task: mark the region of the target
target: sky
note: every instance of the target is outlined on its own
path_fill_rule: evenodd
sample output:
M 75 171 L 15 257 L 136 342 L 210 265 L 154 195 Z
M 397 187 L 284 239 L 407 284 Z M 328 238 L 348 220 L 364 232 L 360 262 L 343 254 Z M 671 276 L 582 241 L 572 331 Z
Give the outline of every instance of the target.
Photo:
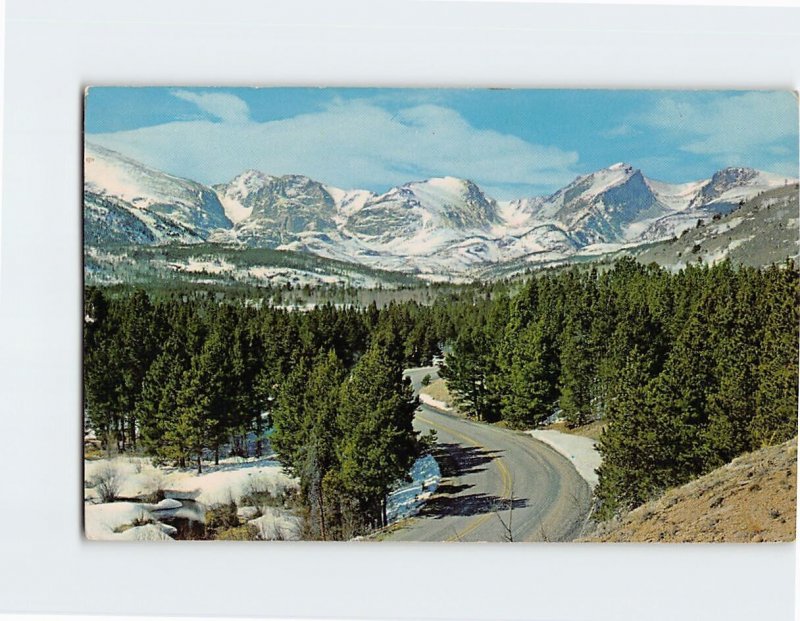
M 623 161 L 641 169 L 648 178 L 674 183 L 704 179 L 726 166 L 747 166 L 795 178 L 798 174 L 798 110 L 796 93 L 781 91 L 688 91 L 424 89 L 108 87 L 106 87 L 89 88 L 85 104 L 85 139 L 172 174 L 208 184 L 226 183 L 248 168 L 275 175 L 300 174 L 343 189 L 365 189 L 380 192 L 407 182 L 442 176 L 470 178 L 497 200 L 552 193 L 580 175 Z

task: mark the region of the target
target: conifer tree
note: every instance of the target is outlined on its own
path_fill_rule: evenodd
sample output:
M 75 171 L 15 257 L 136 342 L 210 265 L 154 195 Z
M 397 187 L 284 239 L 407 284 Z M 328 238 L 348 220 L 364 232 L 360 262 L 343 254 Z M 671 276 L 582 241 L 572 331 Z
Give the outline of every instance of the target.
M 551 343 L 547 342 L 542 321 L 533 321 L 514 336 L 508 356 L 501 361 L 501 372 L 508 378 L 501 399 L 503 419 L 513 426 L 520 428 L 536 426 L 552 414 L 557 396 L 557 365 Z
M 762 311 L 766 316 L 764 328 L 758 386 L 755 395 L 755 415 L 751 425 L 751 432 L 754 446 L 758 447 L 786 441 L 797 434 L 798 388 L 798 304 L 800 287 L 795 266 L 791 262 L 784 268 L 771 267 L 765 275 L 767 281 Z
M 316 516 L 316 526 L 322 540 L 328 538 L 326 530 L 326 502 L 323 482 L 328 473 L 338 468 L 338 453 L 340 449 L 341 435 L 337 426 L 340 407 L 340 389 L 345 377 L 345 371 L 335 352 L 331 350 L 326 354 L 322 354 L 316 359 L 306 385 L 303 406 L 307 430 L 304 434 L 307 438 L 300 475 L 303 492 Z
M 386 497 L 393 485 L 406 476 L 419 451 L 417 435 L 412 426 L 413 416 L 418 404 L 408 381 L 402 377 L 402 369 L 386 350 L 377 345 L 370 348 L 357 364 L 341 388 L 341 403 L 338 425 L 342 435 L 340 480 L 344 489 L 355 498 L 367 519 L 378 525 L 386 525 Z

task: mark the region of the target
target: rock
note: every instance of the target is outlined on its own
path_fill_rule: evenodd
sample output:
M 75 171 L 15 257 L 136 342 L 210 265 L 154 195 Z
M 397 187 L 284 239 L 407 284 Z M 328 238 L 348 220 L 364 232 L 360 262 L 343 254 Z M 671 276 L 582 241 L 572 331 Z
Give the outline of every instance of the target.
M 250 521 L 249 520 L 253 519 L 257 516 L 259 512 L 257 508 L 252 506 L 245 506 L 238 509 L 237 516 L 241 519 Z
M 166 498 L 161 501 L 155 505 L 154 510 L 158 511 L 163 510 L 168 510 L 177 509 L 183 506 L 180 501 L 173 498 Z

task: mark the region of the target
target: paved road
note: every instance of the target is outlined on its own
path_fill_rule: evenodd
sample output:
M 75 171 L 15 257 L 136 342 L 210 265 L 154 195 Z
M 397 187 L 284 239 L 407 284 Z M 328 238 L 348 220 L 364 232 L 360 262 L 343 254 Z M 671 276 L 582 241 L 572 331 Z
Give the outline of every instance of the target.
M 385 539 L 403 541 L 568 541 L 578 536 L 590 508 L 591 494 L 589 487 L 565 458 L 546 445 L 522 433 L 466 420 L 422 405 L 415 418 L 415 428 L 422 432 L 435 428 L 438 439 L 436 457 L 442 470 L 443 478 L 436 495 L 427 502 L 418 516 L 406 521 Z M 408 370 L 415 389 L 419 389 L 422 377 L 427 374 L 436 377 L 435 367 Z

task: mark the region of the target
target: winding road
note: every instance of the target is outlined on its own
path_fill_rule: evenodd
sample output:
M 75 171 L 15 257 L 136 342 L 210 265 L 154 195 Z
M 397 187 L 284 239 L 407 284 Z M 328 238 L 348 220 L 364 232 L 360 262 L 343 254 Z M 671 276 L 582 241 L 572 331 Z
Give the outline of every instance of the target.
M 442 481 L 435 495 L 426 502 L 418 516 L 399 523 L 383 540 L 396 541 L 470 541 L 493 542 L 516 541 L 568 541 L 578 537 L 590 511 L 591 493 L 588 485 L 565 458 L 546 445 L 523 433 L 467 420 L 421 404 L 413 424 L 420 433 L 435 428 L 437 435 L 436 457 L 442 471 Z M 419 391 L 423 376 L 438 377 L 435 366 L 407 370 L 415 391 Z

